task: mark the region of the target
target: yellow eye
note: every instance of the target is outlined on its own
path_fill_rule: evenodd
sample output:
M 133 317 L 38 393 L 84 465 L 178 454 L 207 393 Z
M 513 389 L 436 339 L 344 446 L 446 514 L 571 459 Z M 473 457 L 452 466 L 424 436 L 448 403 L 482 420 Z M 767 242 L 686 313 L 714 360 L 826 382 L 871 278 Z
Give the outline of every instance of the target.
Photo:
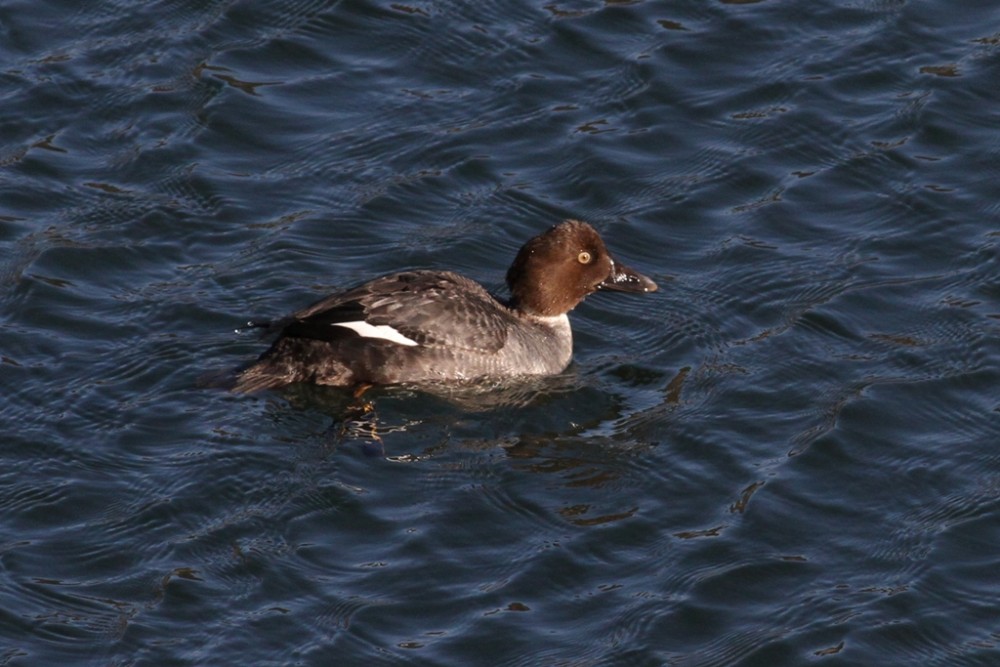
M 582 264 L 588 264 L 592 261 L 592 256 L 590 252 L 586 251 L 581 251 L 578 256 L 578 261 Z

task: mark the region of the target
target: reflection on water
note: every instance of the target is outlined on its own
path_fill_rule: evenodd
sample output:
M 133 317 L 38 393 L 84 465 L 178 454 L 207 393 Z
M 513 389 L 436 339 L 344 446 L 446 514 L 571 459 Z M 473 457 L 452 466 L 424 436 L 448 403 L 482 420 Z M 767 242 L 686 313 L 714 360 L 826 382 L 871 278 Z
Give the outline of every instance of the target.
M 0 5 L 0 418 L 6 426 L 0 476 L 0 664 L 329 664 L 333 663 L 742 665 L 863 664 L 995 664 L 1000 640 L 995 623 L 998 528 L 998 205 L 995 117 L 996 10 L 931 2 L 794 5 L 772 2 L 417 4 L 288 1 L 130 7 L 110 0 L 69 8 L 45 2 Z M 406 267 L 454 269 L 494 287 L 522 241 L 566 216 L 590 220 L 617 251 L 650 271 L 662 290 L 640 302 L 592 297 L 572 313 L 576 362 L 564 375 L 519 384 L 376 389 L 360 397 L 329 388 L 299 387 L 242 398 L 197 382 L 256 356 L 259 342 L 232 332 L 251 318 L 278 316 L 344 285 Z

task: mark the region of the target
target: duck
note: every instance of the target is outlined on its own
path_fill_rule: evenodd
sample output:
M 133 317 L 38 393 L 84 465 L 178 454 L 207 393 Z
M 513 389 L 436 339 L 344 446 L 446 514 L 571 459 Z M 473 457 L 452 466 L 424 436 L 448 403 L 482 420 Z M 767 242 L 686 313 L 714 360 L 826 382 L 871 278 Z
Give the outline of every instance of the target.
M 510 298 L 498 298 L 474 280 L 447 270 L 406 270 L 379 277 L 323 298 L 266 328 L 277 331 L 277 338 L 255 361 L 237 372 L 231 389 L 238 393 L 249 393 L 301 383 L 353 388 L 387 385 L 477 381 L 560 374 L 572 359 L 573 339 L 568 314 L 589 294 L 599 291 L 650 293 L 659 289 L 653 280 L 615 260 L 599 234 L 589 223 L 566 219 L 530 240 L 521 247 L 505 275 Z

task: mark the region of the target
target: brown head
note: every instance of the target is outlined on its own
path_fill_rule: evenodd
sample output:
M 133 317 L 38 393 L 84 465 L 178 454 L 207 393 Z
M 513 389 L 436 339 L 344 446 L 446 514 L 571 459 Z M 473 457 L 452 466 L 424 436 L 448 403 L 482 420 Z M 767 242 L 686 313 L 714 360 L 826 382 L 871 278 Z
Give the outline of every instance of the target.
M 606 248 L 600 236 L 588 223 L 572 220 L 568 220 L 554 226 L 542 234 L 528 241 L 521 249 L 507 273 L 507 283 L 512 295 L 512 306 L 531 315 L 548 316 L 562 315 L 572 309 L 586 296 L 600 289 L 630 292 L 653 292 L 658 286 L 650 279 L 615 261 Z

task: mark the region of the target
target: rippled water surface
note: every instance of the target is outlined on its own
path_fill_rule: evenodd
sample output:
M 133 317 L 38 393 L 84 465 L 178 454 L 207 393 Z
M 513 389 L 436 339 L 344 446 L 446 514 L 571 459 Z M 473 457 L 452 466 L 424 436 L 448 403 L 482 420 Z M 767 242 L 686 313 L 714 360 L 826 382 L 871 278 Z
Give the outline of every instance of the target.
M 553 2 L 166 1 L 153 3 L 21 1 L 0 6 L 0 665 L 703 665 L 1000 665 L 1000 18 L 997 3 L 889 0 L 852 2 L 557 0 Z M 252 360 L 266 343 L 238 330 L 248 319 L 279 316 L 337 288 L 403 267 L 451 267 L 496 288 L 520 243 L 566 216 L 592 221 L 617 255 L 662 284 L 653 295 L 595 295 L 574 311 L 575 364 L 560 377 L 460 396 L 436 396 L 404 388 L 371 392 L 375 414 L 354 421 L 343 393 L 306 387 L 245 397 L 199 386 L 198 377 Z

